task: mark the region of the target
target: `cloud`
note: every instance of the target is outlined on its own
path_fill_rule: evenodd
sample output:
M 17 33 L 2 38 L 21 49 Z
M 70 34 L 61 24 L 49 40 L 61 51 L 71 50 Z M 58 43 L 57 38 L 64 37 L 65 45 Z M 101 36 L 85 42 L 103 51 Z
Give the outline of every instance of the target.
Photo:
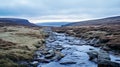
M 61 22 L 59 21 L 64 22 L 74 22 L 88 20 L 93 19 L 97 19 L 95 18 L 94 18 L 90 15 L 85 14 L 87 15 L 83 14 L 84 15 L 81 14 L 79 15 L 50 15 L 38 17 L 31 18 L 30 21 L 35 23 L 46 22 Z
M 70 19 L 74 20 L 78 19 L 76 20 L 81 19 L 79 20 L 86 19 L 97 18 L 110 16 L 119 15 L 120 15 L 120 0 L 0 0 L 0 16 L 3 17 L 19 17 L 31 19 L 38 20 L 51 20 L 49 19 L 56 20 L 62 20 L 66 19 L 70 20 Z

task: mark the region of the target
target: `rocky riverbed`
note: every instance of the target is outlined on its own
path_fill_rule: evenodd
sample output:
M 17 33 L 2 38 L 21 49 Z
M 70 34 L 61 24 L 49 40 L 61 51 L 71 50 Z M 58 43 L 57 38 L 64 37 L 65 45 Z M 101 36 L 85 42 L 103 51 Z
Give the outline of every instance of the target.
M 120 56 L 118 56 L 111 54 L 106 51 L 102 50 L 103 49 L 98 48 L 88 45 L 87 46 L 88 42 L 82 39 L 74 37 L 68 36 L 66 34 L 62 33 L 50 32 L 50 36 L 46 39 L 46 44 L 45 42 L 46 48 L 47 49 L 40 49 L 37 51 L 36 51 L 33 64 L 37 64 L 37 67 L 57 67 L 55 66 L 60 67 L 104 67 L 102 66 L 106 67 L 110 66 L 111 67 L 120 67 Z

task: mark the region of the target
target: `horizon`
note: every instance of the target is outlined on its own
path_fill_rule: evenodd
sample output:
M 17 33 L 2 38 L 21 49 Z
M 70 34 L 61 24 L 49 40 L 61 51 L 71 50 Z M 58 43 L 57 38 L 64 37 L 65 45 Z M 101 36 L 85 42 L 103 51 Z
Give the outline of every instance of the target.
M 120 14 L 120 0 L 92 0 L 90 3 L 89 0 L 70 0 L 72 1 L 66 0 L 60 0 L 58 1 L 54 0 L 48 1 L 50 0 L 35 0 L 37 1 L 31 0 L 19 0 L 21 1 L 15 0 L 10 0 L 12 1 L 6 0 L 0 0 L 1 1 L 0 4 L 0 18 L 19 18 L 28 19 L 30 22 L 35 23 L 53 22 L 75 22 L 89 20 L 104 18 L 109 17 L 115 16 L 119 16 Z

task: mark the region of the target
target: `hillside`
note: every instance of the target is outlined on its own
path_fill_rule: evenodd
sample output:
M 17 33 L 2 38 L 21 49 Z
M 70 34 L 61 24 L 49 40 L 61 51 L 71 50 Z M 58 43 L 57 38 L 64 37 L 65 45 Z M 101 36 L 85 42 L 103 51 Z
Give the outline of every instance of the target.
M 13 18 L 0 18 L 0 25 L 19 25 L 32 26 L 38 26 L 36 25 L 31 23 L 27 20 L 25 19 Z
M 65 26 L 81 26 L 86 25 L 84 26 L 93 25 L 100 25 L 113 24 L 120 24 L 120 16 L 116 16 L 114 17 L 110 17 L 101 19 L 91 20 L 86 21 L 76 22 L 64 25 Z
M 68 24 L 70 22 L 45 22 L 43 23 L 38 23 L 35 25 L 42 26 L 49 26 L 60 27 L 60 26 Z
M 0 67 L 28 67 L 29 63 L 34 59 L 34 53 L 37 49 L 42 47 L 42 48 L 44 47 L 43 43 L 44 43 L 45 36 L 46 34 L 44 33 L 42 28 L 41 27 L 37 27 L 37 25 L 31 23 L 27 20 L 26 19 L 10 18 L 0 18 Z M 24 61 L 26 63 L 21 63 Z

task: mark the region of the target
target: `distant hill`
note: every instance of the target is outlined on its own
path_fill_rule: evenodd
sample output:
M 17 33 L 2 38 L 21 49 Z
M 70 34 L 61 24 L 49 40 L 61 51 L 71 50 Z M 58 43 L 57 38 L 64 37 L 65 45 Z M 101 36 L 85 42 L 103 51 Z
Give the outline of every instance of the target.
M 77 26 L 90 25 L 100 25 L 113 24 L 120 24 L 120 16 L 114 16 L 116 17 L 111 17 L 100 19 L 92 20 L 84 21 L 76 22 L 64 25 L 65 26 Z
M 0 18 L 0 24 L 3 25 L 19 25 L 32 26 L 38 26 L 36 25 L 31 23 L 27 20 L 25 19 L 13 18 Z
M 69 24 L 69 22 L 45 22 L 43 23 L 38 23 L 35 25 L 44 26 L 50 26 L 59 27 L 63 25 Z

